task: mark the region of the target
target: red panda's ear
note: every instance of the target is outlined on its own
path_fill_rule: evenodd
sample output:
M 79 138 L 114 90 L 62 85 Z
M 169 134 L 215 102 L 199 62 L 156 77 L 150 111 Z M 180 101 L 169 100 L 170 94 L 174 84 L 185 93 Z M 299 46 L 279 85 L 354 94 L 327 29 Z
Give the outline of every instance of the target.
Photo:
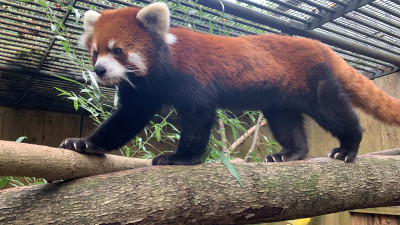
M 143 8 L 138 12 L 136 17 L 142 24 L 146 29 L 150 30 L 159 34 L 162 39 L 167 42 L 168 38 L 168 33 L 170 25 L 170 12 L 167 5 L 164 3 L 160 2 L 156 2 L 149 5 Z
M 80 45 L 85 48 L 89 49 L 90 48 L 93 31 L 94 23 L 100 18 L 101 14 L 95 11 L 91 10 L 88 11 L 84 13 L 84 33 L 81 35 L 80 40 Z

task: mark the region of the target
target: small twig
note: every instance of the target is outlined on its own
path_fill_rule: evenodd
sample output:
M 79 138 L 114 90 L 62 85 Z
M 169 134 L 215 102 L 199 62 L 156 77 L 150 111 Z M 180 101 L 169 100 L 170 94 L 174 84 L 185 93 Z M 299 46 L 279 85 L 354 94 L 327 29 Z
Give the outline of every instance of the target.
M 220 131 L 221 139 L 222 143 L 223 141 L 223 146 L 222 151 L 224 154 L 228 154 L 227 142 L 226 138 L 226 134 L 223 120 L 219 118 L 218 121 Z
M 263 114 L 261 112 L 257 120 L 256 127 L 254 135 L 253 142 L 244 160 L 246 161 L 244 162 L 249 162 L 252 154 L 254 151 L 257 144 L 259 134 L 259 130 L 261 126 L 261 123 L 263 118 Z
M 256 131 L 257 125 L 256 125 L 252 127 L 245 133 L 234 142 L 230 147 L 230 148 L 232 151 L 236 149 L 239 146 L 244 143 L 245 140 L 252 134 Z M 262 120 L 260 127 L 266 126 L 267 122 L 266 120 Z

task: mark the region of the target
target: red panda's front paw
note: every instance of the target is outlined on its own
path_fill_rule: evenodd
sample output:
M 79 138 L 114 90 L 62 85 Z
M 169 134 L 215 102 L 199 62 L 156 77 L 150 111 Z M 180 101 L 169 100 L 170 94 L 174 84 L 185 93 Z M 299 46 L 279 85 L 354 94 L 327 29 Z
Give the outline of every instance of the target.
M 201 163 L 200 159 L 187 159 L 175 154 L 163 154 L 154 158 L 152 162 L 153 165 L 194 165 L 199 164 Z
M 103 154 L 107 151 L 104 150 L 106 149 L 100 148 L 86 138 L 68 138 L 61 143 L 60 148 L 62 148 L 72 150 L 81 153 L 99 154 Z

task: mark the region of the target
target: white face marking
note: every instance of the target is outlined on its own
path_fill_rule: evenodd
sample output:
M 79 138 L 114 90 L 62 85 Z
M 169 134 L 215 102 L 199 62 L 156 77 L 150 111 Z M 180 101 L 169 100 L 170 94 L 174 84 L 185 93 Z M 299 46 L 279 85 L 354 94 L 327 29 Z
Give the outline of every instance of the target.
M 175 43 L 176 43 L 177 39 L 177 38 L 174 34 L 168 33 L 166 36 L 166 41 L 165 39 L 166 44 L 171 45 Z
M 97 65 L 101 65 L 106 69 L 106 73 L 101 77 L 97 77 L 100 82 L 107 85 L 115 85 L 119 83 L 123 80 L 127 80 L 128 79 L 126 76 L 127 69 L 122 65 L 114 58 L 112 54 L 106 54 L 108 55 L 100 56 L 97 60 L 95 66 Z
M 136 66 L 137 70 L 137 74 L 142 75 L 146 75 L 147 72 L 147 68 L 144 57 L 143 56 L 141 53 L 131 52 L 129 52 L 128 57 L 128 61 L 135 66 Z
M 108 43 L 108 47 L 110 50 L 113 49 L 115 42 L 114 38 L 113 40 L 112 38 Z

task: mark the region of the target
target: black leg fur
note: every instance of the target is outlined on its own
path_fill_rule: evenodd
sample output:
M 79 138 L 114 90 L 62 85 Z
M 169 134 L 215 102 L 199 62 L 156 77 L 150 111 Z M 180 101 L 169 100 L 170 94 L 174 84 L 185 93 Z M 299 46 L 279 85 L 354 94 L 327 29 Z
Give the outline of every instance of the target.
M 68 138 L 61 143 L 60 147 L 76 151 L 82 153 L 103 154 L 110 150 L 117 149 L 123 145 L 131 138 L 140 132 L 150 120 L 152 117 L 161 106 L 155 103 L 154 99 L 144 98 L 135 98 L 132 96 L 133 99 L 138 99 L 138 101 L 122 105 L 105 121 L 101 125 L 96 131 L 86 138 Z
M 176 152 L 172 154 L 164 154 L 160 155 L 153 159 L 153 165 L 195 165 L 201 163 L 201 159 L 205 152 L 209 141 L 210 132 L 215 119 L 215 109 L 204 108 L 202 109 L 197 109 L 193 111 L 186 111 L 182 112 L 181 116 L 182 120 L 182 130 L 180 140 Z M 178 113 L 180 112 L 178 108 Z
M 281 152 L 273 154 L 267 155 L 265 159 L 266 162 L 277 162 L 298 160 L 302 159 L 307 156 L 308 150 L 308 146 L 306 136 L 304 129 L 303 118 L 301 114 L 297 111 L 292 111 L 289 109 L 282 110 L 276 109 L 272 109 L 268 110 L 263 110 L 263 114 L 267 119 L 269 126 L 273 134 L 276 139 L 282 146 Z
M 362 137 L 362 129 L 358 117 L 352 108 L 349 99 L 340 86 L 336 81 L 331 81 L 323 80 L 318 83 L 318 110 L 311 110 L 308 114 L 315 120 L 326 130 L 332 133 L 332 135 L 339 139 L 340 143 L 340 147 L 334 149 L 329 153 L 329 157 L 343 160 L 346 162 L 352 162 L 356 157 Z

